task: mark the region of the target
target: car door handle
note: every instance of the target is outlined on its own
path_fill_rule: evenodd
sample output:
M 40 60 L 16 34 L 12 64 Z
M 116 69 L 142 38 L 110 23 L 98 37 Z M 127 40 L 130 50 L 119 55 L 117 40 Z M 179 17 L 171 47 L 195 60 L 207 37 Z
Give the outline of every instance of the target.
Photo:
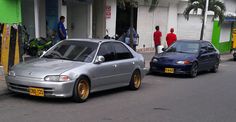
M 115 65 L 111 65 L 116 68 L 117 66 L 117 64 L 113 64 Z
M 135 62 L 132 62 L 132 64 L 135 64 Z

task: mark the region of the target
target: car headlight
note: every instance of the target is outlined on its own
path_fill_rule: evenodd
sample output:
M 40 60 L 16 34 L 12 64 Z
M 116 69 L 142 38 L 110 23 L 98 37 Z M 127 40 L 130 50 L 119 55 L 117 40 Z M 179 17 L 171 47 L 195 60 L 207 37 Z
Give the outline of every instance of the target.
M 13 71 L 9 71 L 8 75 L 11 76 L 15 76 L 15 72 Z
M 65 75 L 49 75 L 45 77 L 44 80 L 47 81 L 57 81 L 61 82 L 70 81 L 71 80 L 69 76 Z
M 183 61 L 178 61 L 175 63 L 180 64 L 190 64 L 191 62 L 187 60 Z
M 152 62 L 156 63 L 157 61 L 158 63 L 158 59 L 154 58 L 153 57 Z

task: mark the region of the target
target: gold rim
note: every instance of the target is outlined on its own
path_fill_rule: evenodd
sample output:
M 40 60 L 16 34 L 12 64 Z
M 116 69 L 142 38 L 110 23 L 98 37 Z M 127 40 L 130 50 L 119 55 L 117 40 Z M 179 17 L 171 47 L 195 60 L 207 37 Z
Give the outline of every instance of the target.
M 81 80 L 78 85 L 77 88 L 78 86 L 78 94 L 80 97 L 80 98 L 84 100 L 88 97 L 89 93 L 89 85 L 87 81 L 85 80 Z
M 141 83 L 141 77 L 139 73 L 135 73 L 134 76 L 133 80 L 134 78 L 134 84 L 135 88 L 139 88 Z

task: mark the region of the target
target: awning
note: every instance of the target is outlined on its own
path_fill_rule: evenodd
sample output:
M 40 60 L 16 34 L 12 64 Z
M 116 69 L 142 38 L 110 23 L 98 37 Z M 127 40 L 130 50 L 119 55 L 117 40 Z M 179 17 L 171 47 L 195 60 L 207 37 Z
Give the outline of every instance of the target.
M 225 17 L 224 21 L 227 22 L 235 22 L 236 20 L 236 13 L 230 12 L 225 12 Z

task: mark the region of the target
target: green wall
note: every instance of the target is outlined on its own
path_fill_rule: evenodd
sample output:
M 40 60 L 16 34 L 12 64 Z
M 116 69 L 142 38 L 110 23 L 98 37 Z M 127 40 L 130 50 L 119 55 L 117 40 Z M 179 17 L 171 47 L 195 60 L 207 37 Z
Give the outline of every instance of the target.
M 17 23 L 21 23 L 22 19 L 21 21 L 21 0 L 0 0 L 0 23 L 6 23 L 10 24 Z
M 218 21 L 214 21 L 213 27 L 212 42 L 215 47 L 221 52 L 219 53 L 226 53 L 230 52 L 232 45 L 231 38 L 229 39 L 231 40 L 222 40 L 220 41 L 221 26 L 220 28 L 219 23 Z M 228 41 L 226 42 L 220 42 L 222 41 Z M 227 35 L 231 37 L 231 33 L 230 35 Z
M 219 26 L 219 22 L 218 21 L 214 21 L 213 28 L 212 40 L 212 44 L 218 49 L 219 49 L 220 35 L 221 27 Z

